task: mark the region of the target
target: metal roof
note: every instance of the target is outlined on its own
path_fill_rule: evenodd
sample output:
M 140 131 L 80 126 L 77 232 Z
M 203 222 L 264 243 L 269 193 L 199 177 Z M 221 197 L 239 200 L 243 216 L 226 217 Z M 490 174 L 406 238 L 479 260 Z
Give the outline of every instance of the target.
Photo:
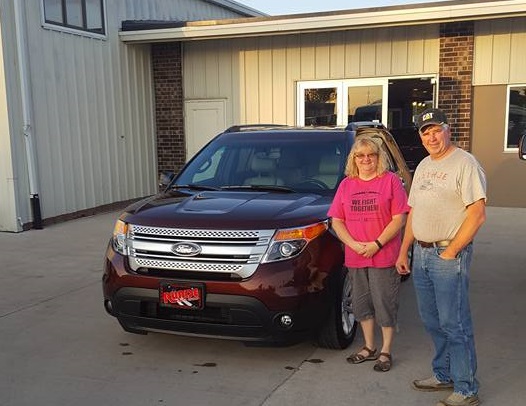
M 516 17 L 526 15 L 526 0 L 455 0 L 398 6 L 379 7 L 327 12 L 232 19 L 184 22 L 180 27 L 167 28 L 160 26 L 156 29 L 120 31 L 119 35 L 122 42 L 141 43 L 182 41 L 259 36 L 281 35 L 298 33 L 321 32 L 356 29 L 447 22 Z
M 248 16 L 266 16 L 267 14 L 232 0 L 203 0 L 205 1 L 233 11 Z

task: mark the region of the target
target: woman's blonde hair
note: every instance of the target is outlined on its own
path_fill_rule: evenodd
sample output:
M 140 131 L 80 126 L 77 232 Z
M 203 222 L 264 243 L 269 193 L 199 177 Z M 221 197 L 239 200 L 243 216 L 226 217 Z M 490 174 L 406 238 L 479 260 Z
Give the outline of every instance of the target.
M 358 177 L 359 174 L 355 159 L 357 151 L 367 147 L 372 153 L 378 154 L 377 176 L 382 175 L 389 168 L 386 152 L 380 147 L 381 140 L 363 135 L 356 138 L 354 143 L 348 156 L 344 174 L 349 177 Z

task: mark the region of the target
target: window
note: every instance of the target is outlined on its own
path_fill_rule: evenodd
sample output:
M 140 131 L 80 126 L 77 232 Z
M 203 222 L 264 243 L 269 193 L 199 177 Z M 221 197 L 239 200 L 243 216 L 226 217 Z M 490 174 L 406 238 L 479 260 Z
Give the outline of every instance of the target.
M 337 113 L 337 97 L 338 89 L 330 87 L 328 88 L 307 88 L 304 90 L 305 110 L 305 126 L 313 126 L 336 125 Z
M 526 85 L 516 85 L 508 87 L 508 104 L 506 128 L 505 150 L 514 150 L 518 148 L 518 144 L 520 137 L 526 133 Z
M 45 23 L 66 28 L 104 35 L 105 34 L 104 19 L 104 0 L 43 0 L 43 10 Z

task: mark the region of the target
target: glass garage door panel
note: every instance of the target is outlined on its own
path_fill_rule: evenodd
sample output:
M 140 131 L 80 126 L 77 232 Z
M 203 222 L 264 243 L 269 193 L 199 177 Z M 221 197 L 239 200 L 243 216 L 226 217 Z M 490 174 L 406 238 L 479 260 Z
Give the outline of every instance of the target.
M 382 122 L 383 90 L 385 86 L 379 85 L 372 86 L 353 86 L 347 88 L 348 98 L 348 103 L 347 110 L 348 114 L 347 118 L 347 122 L 369 121 Z
M 337 125 L 337 116 L 338 110 L 337 106 L 338 90 L 336 87 L 331 87 L 327 88 L 308 88 L 304 89 L 304 116 L 305 116 L 303 125 L 308 126 L 333 126 Z

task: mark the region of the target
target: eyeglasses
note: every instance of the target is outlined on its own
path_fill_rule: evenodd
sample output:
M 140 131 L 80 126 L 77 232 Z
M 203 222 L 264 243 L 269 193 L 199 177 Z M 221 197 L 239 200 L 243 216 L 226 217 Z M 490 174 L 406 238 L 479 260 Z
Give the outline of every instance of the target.
M 376 158 L 378 155 L 378 153 L 371 153 L 367 154 L 360 153 L 356 154 L 355 153 L 354 157 L 361 160 L 366 158 L 373 159 L 371 158 Z

